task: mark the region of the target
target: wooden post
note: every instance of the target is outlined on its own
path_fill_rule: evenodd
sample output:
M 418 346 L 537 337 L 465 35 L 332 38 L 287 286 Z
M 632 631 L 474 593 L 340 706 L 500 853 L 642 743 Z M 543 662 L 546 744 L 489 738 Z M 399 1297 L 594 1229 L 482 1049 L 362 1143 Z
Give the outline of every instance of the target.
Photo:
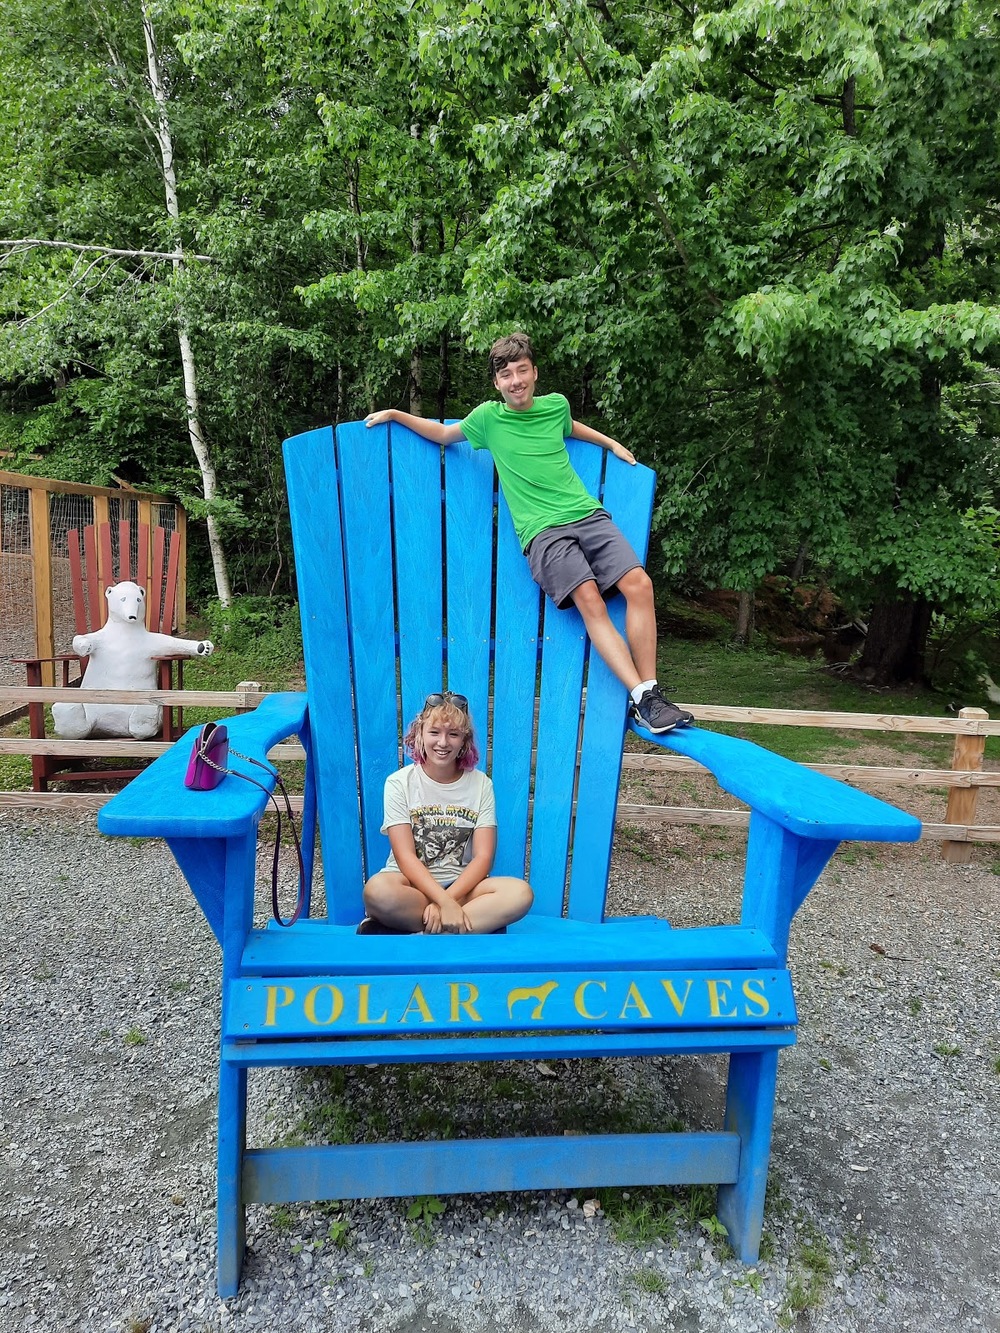
M 959 734 L 955 740 L 951 769 L 958 771 L 981 771 L 985 745 L 985 735 Z M 975 823 L 978 786 L 950 788 L 947 802 L 946 823 L 951 824 L 970 825 Z M 969 864 L 974 845 L 969 841 L 949 841 L 942 842 L 942 854 L 945 861 L 951 864 Z M 988 719 L 989 715 L 985 709 L 967 706 L 959 711 L 959 718 Z
M 54 654 L 54 631 L 49 493 L 41 487 L 32 487 L 30 491 L 30 524 L 34 605 L 35 609 L 35 655 L 40 658 L 52 658 Z M 42 664 L 42 683 L 46 686 L 54 686 L 54 670 L 52 661 Z

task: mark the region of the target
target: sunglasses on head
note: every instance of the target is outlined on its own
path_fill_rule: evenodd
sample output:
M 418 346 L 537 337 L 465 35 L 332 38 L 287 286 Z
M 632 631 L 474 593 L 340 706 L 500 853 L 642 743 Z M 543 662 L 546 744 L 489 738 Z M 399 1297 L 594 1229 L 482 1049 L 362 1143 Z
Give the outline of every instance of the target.
M 422 711 L 445 704 L 452 704 L 461 711 L 467 713 L 469 712 L 469 701 L 465 695 L 448 691 L 431 693 L 426 699 Z

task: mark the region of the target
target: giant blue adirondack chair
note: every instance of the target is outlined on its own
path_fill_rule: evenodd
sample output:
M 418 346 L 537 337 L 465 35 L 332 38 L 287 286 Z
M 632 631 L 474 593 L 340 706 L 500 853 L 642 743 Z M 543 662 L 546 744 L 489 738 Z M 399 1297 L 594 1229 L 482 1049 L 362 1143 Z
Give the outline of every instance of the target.
M 247 1203 L 659 1183 L 718 1183 L 718 1213 L 740 1258 L 755 1261 L 760 1241 L 779 1049 L 794 1043 L 796 1012 L 785 955 L 791 919 L 841 839 L 914 840 L 920 825 L 912 816 L 744 741 L 692 727 L 662 738 L 659 744 L 700 761 L 752 808 L 741 919 L 729 925 L 679 929 L 658 918 L 607 918 L 605 905 L 626 713 L 626 693 L 588 646 L 579 615 L 539 601 L 487 454 L 462 443 L 441 450 L 400 427 L 368 429 L 357 423 L 312 431 L 286 441 L 285 458 L 306 661 L 307 693 L 275 695 L 228 724 L 234 748 L 262 758 L 273 744 L 296 733 L 306 749 L 305 854 L 311 865 L 317 816 L 323 856 L 326 910 L 289 928 L 254 926 L 255 844 L 264 795 L 231 776 L 212 792 L 190 792 L 181 785 L 191 743 L 189 734 L 103 808 L 98 821 L 105 833 L 165 837 L 222 947 L 222 992 L 218 1148 L 218 1284 L 223 1297 L 236 1294 L 243 1256 Z M 724 1123 L 716 1131 L 272 1148 L 246 1145 L 247 1069 L 261 1067 L 708 1053 L 730 1054 Z M 499 833 L 495 872 L 529 877 L 536 899 L 526 919 L 494 936 L 358 937 L 363 879 L 384 864 L 388 843 L 380 833 L 383 778 L 401 762 L 400 729 L 443 684 L 467 694 L 496 790 Z M 655 480 L 648 468 L 627 466 L 597 447 L 570 441 L 573 464 L 644 557 Z

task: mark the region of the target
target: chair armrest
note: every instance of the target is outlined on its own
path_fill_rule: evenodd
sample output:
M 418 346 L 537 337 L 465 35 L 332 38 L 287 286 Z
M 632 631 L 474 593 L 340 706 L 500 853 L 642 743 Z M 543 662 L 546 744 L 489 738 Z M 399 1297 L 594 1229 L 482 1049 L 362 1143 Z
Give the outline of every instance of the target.
M 86 660 L 79 655 L 74 653 L 70 653 L 48 657 L 34 657 L 22 659 L 18 658 L 13 658 L 9 660 L 15 664 L 34 665 L 50 662 L 64 662 L 81 661 Z
M 753 743 L 691 726 L 661 735 L 652 734 L 630 722 L 628 727 L 640 738 L 700 762 L 713 773 L 721 787 L 790 832 L 804 838 L 837 841 L 845 839 L 910 842 L 920 839 L 921 820 L 887 803 Z
M 199 727 L 188 730 L 175 744 L 99 810 L 98 827 L 104 833 L 119 836 L 144 836 L 174 838 L 223 838 L 246 835 L 256 825 L 267 800 L 266 793 L 249 783 L 228 776 L 212 791 L 192 791 L 183 785 L 195 734 Z M 230 768 L 245 772 L 270 790 L 274 783 L 260 769 L 235 757 L 233 750 L 263 761 L 272 745 L 301 730 L 307 717 L 307 695 L 303 692 L 270 695 L 252 712 L 224 719 L 230 738 Z

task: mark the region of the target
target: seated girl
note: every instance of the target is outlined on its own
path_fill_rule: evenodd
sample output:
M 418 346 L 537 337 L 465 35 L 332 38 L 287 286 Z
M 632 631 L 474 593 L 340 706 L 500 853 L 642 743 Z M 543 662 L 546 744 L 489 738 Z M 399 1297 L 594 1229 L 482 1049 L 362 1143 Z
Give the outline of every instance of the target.
M 491 933 L 525 916 L 533 900 L 532 890 L 524 879 L 490 875 L 496 848 L 496 818 L 493 786 L 489 777 L 475 767 L 479 759 L 467 697 L 449 691 L 430 694 L 404 737 L 404 748 L 414 762 L 389 775 L 385 783 L 383 832 L 387 833 L 392 851 L 385 868 L 371 877 L 364 887 L 365 918 L 357 933 Z

